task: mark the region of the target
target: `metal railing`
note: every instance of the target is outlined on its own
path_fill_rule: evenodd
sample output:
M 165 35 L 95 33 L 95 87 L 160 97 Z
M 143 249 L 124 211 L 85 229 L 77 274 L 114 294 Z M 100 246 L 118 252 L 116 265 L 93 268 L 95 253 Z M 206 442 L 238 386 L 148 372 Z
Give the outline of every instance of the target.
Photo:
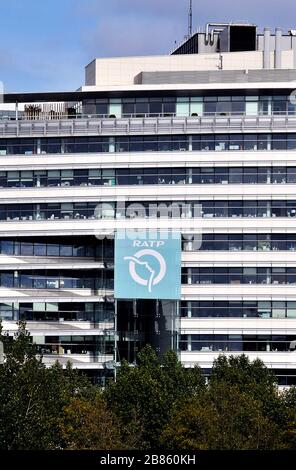
M 122 113 L 118 116 L 114 114 L 102 114 L 81 113 L 73 114 L 61 113 L 53 114 L 49 112 L 44 112 L 28 114 L 20 110 L 17 114 L 15 111 L 4 112 L 6 111 L 0 111 L 0 121 L 46 121 L 92 119 L 116 119 L 155 118 L 168 118 L 175 117 L 179 118 L 200 117 L 209 117 L 213 118 L 226 117 L 254 117 L 256 114 L 250 114 L 245 111 L 231 111 L 209 112 L 196 113 L 194 112 L 189 115 L 180 115 L 175 112 L 147 113 L 141 113 L 137 112 L 133 113 Z M 295 110 L 280 111 L 276 111 L 268 113 L 261 111 L 258 112 L 258 116 L 264 117 L 277 116 L 296 116 L 296 107 Z
M 29 121 L 8 121 L 0 122 L 0 137 L 27 137 L 84 136 L 99 135 L 103 136 L 130 135 L 141 135 L 174 134 L 230 132 L 253 132 L 292 131 L 296 131 L 296 115 L 262 115 L 252 116 L 240 115 L 236 116 L 232 115 L 225 116 L 217 115 L 212 116 L 171 117 L 115 118 L 95 118 L 67 119 L 43 121 L 39 120 Z

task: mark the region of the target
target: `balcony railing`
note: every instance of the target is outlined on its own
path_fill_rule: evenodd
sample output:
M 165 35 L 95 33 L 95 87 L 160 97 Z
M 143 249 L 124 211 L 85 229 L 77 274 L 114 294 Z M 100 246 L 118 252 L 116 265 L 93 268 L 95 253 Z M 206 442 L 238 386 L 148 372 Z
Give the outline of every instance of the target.
M 0 121 L 0 137 L 39 137 L 62 136 L 83 136 L 100 135 L 104 136 L 129 135 L 137 135 L 178 134 L 224 132 L 264 132 L 296 130 L 296 115 L 292 114 L 275 115 L 220 115 L 201 116 L 179 117 L 174 116 L 124 117 L 119 118 L 90 116 L 77 119 L 27 120 L 8 120 Z

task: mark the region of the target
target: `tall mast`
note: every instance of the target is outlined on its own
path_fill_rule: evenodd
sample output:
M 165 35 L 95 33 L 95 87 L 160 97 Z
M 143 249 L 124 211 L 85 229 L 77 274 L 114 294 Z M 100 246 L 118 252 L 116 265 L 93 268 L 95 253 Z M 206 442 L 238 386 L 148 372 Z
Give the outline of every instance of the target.
M 190 0 L 189 8 L 188 23 L 188 33 L 189 39 L 192 35 L 192 0 Z

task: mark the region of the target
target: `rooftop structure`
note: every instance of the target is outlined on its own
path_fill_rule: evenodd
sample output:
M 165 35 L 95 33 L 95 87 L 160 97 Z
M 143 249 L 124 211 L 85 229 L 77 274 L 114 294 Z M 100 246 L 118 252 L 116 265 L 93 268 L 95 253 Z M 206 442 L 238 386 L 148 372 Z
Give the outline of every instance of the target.
M 149 342 L 161 353 L 170 348 L 176 349 L 186 368 L 199 364 L 208 375 L 217 354 L 247 354 L 252 358 L 259 357 L 278 375 L 281 386 L 296 384 L 296 355 L 293 347 L 296 337 L 296 119 L 296 47 L 294 30 L 285 34 L 278 28 L 273 34 L 267 27 L 261 35 L 253 24 L 210 24 L 204 32 L 193 34 L 170 55 L 160 56 L 96 59 L 86 66 L 86 84 L 74 92 L 20 93 L 6 94 L 0 108 L 0 311 L 5 330 L 14 333 L 17 319 L 24 318 L 48 366 L 58 359 L 64 366 L 68 360 L 99 382 L 116 373 L 116 366 L 123 357 L 133 363 L 139 350 Z M 125 298 L 115 296 L 114 273 L 118 267 L 114 245 L 122 229 L 162 231 L 166 229 L 180 234 L 182 251 L 179 281 L 181 285 L 179 298 L 167 297 L 164 291 L 144 299 L 140 294 Z M 154 269 L 145 258 L 132 272 L 146 267 L 152 276 L 149 286 L 153 293 Z M 167 217 L 160 217 L 158 204 L 167 207 Z M 135 204 L 141 205 L 141 212 L 136 214 Z

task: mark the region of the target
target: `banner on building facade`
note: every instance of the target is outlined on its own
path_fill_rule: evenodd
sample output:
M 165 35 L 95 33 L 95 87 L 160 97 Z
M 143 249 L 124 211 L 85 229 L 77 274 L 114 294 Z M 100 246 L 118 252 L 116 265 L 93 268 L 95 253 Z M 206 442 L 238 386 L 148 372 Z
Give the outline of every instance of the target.
M 126 236 L 125 232 L 117 232 L 115 236 L 115 299 L 161 299 L 176 300 L 180 299 L 181 293 L 181 233 L 172 232 L 163 234 L 160 232 L 147 232 L 135 234 L 131 237 Z

